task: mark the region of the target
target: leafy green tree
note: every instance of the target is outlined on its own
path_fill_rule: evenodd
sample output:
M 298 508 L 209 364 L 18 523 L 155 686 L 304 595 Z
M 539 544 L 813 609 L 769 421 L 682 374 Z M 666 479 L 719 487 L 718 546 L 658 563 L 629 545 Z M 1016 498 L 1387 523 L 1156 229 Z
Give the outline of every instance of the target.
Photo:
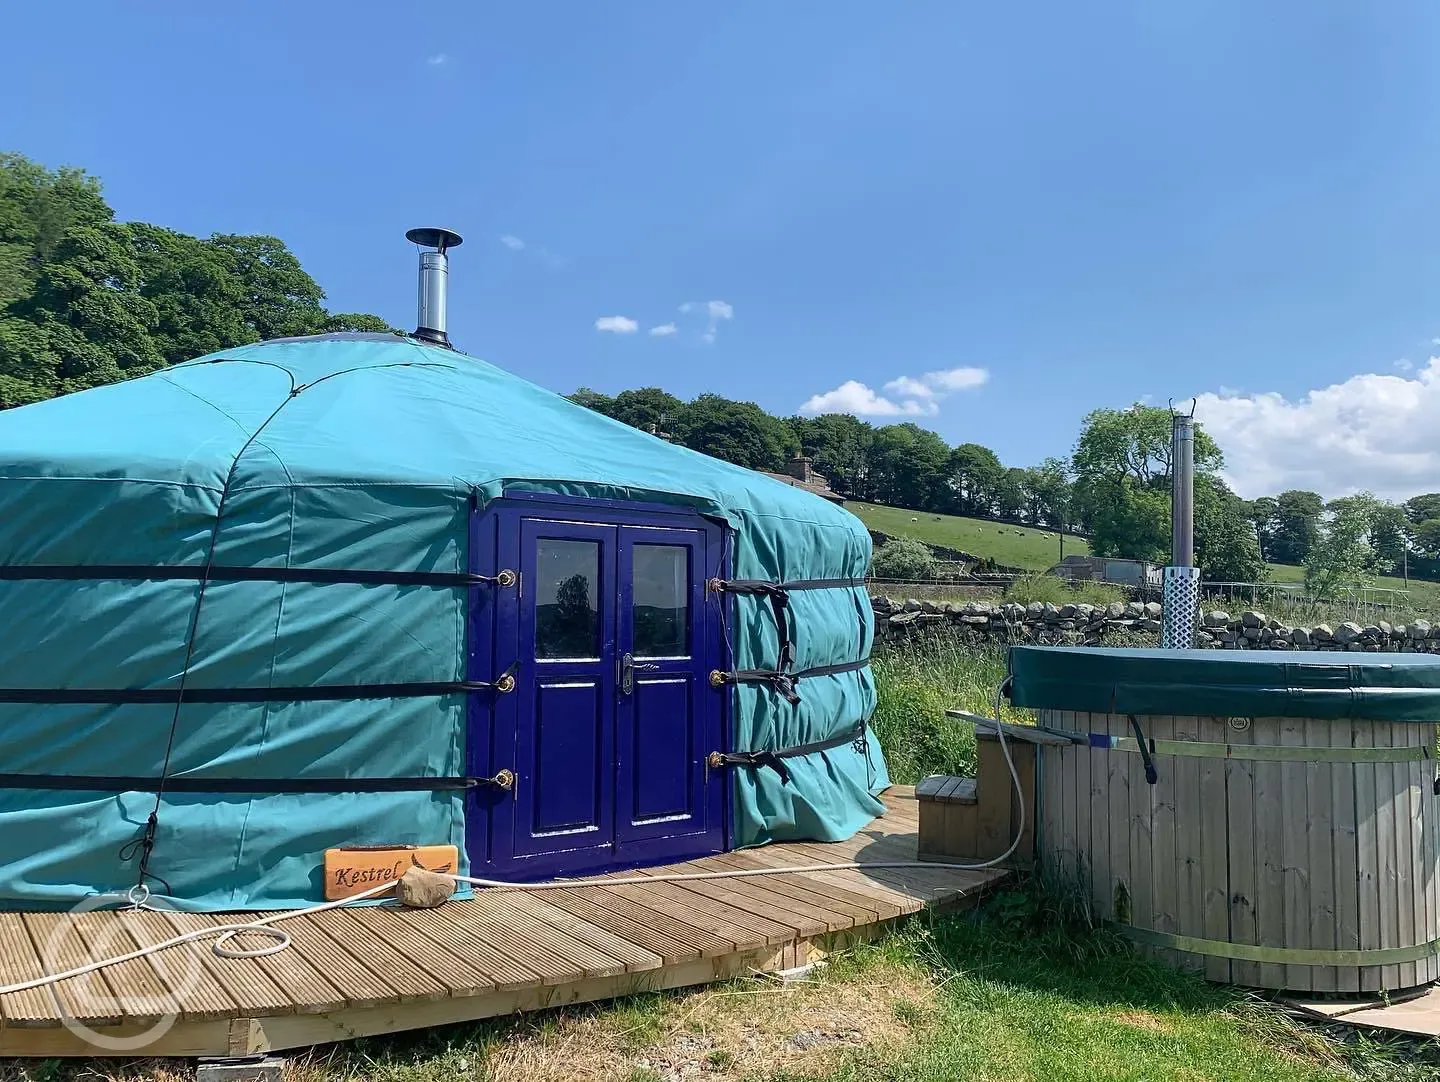
M 685 426 L 687 406 L 681 399 L 656 387 L 623 391 L 615 397 L 611 416 L 643 431 L 663 432 L 683 442 Z
M 873 499 L 897 506 L 920 510 L 945 510 L 950 496 L 947 469 L 952 450 L 938 435 L 911 422 L 885 426 L 874 430 L 870 458 Z
M 956 447 L 949 458 L 949 484 L 955 495 L 955 508 L 962 514 L 986 516 L 995 513 L 997 496 L 1004 482 L 1005 468 L 992 450 L 976 443 L 965 443 Z
M 1440 517 L 1425 520 L 1413 527 L 1413 537 L 1416 547 L 1427 557 L 1433 559 L 1440 559 Z
M 1430 520 L 1440 520 L 1440 493 L 1428 493 L 1415 496 L 1406 501 L 1403 505 L 1406 514 L 1410 521 L 1417 525 Z
M 714 394 L 703 394 L 689 404 L 684 413 L 684 432 L 677 435 L 686 446 L 724 460 L 754 469 L 778 471 L 798 452 L 799 444 L 790 428 L 782 421 L 766 413 L 753 403 L 733 401 Z
M 1085 418 L 1072 460 L 1076 475 L 1086 480 L 1127 478 L 1145 488 L 1168 483 L 1171 461 L 1171 414 L 1167 409 L 1137 404 L 1125 410 L 1103 409 L 1093 411 Z M 1223 465 L 1223 456 L 1214 441 L 1197 424 L 1193 455 L 1195 472 L 1200 473 L 1214 472 Z
M 1082 521 L 1092 532 L 1092 550 L 1098 554 L 1161 562 L 1168 558 L 1170 542 L 1171 415 L 1167 409 L 1137 405 L 1125 410 L 1101 409 L 1087 415 L 1071 461 L 1075 473 L 1074 504 Z M 1194 461 L 1198 492 L 1199 478 L 1215 473 L 1224 462 L 1216 443 L 1197 425 L 1195 430 Z
M 1317 598 L 1330 598 L 1343 590 L 1363 587 L 1369 582 L 1376 565 L 1376 554 L 1369 540 L 1373 522 L 1383 504 L 1369 492 L 1356 495 L 1333 501 L 1328 506 L 1315 543 L 1305 564 L 1305 582 L 1308 593 Z
M 1214 582 L 1262 582 L 1266 575 L 1266 567 L 1257 536 L 1247 513 L 1247 506 L 1216 476 L 1201 473 L 1195 479 L 1194 530 L 1196 561 L 1204 580 Z
M 1028 471 L 1017 467 L 1010 467 L 1002 470 L 997 480 L 993 496 L 994 513 L 1003 518 L 1017 519 L 1022 517 L 1027 505 L 1027 491 Z
M 113 223 L 71 227 L 56 245 L 52 259 L 43 266 L 29 295 L 13 303 L 6 314 L 32 324 L 41 333 L 31 342 L 39 351 L 34 357 L 0 356 L 0 371 L 30 370 L 39 377 L 27 396 L 29 400 L 98 386 L 158 369 L 165 362 L 150 335 L 158 320 L 157 308 L 138 292 L 139 267 L 130 249 L 126 229 Z
M 309 335 L 321 332 L 328 317 L 320 303 L 325 295 L 279 238 L 261 235 L 253 236 L 218 234 L 208 240 L 240 284 L 243 298 L 242 312 L 257 340 Z
M 338 313 L 327 316 L 321 328 L 323 333 L 352 332 L 387 334 L 401 334 L 399 330 L 388 324 L 381 318 L 368 313 Z
M 1246 518 L 1253 526 L 1261 552 L 1267 557 L 1271 557 L 1277 521 L 1278 501 L 1272 497 L 1260 497 L 1244 504 L 1243 511 Z
M 868 424 L 848 414 L 826 414 L 811 418 L 797 416 L 789 418 L 788 423 L 801 444 L 802 452 L 812 458 L 816 470 L 827 478 L 834 491 L 864 499 L 871 499 L 869 471 L 874 439 L 874 429 Z
M 319 304 L 325 295 L 278 238 L 223 235 L 204 240 L 145 223 L 116 224 L 96 179 L 74 169 L 49 170 L 16 154 L 0 154 L 0 409 L 141 374 L 209 352 L 266 338 L 316 333 L 337 329 L 390 330 L 383 320 L 357 312 L 332 316 Z
M 884 543 L 872 558 L 872 573 L 878 578 L 905 580 L 929 579 L 936 575 L 936 559 L 928 546 L 917 540 L 909 538 L 893 538 Z
M 1398 570 L 1410 546 L 1411 525 L 1402 506 L 1381 501 L 1372 509 L 1369 533 L 1370 543 L 1378 561 L 1383 565 Z
M 586 387 L 581 387 L 567 397 L 572 402 L 609 417 L 615 417 L 615 398 Z
M 1068 524 L 1072 489 L 1068 463 L 1060 459 L 1052 457 L 1044 460 L 1041 465 L 1024 471 L 1028 519 L 1033 523 L 1059 527 Z
M 1290 564 L 1304 564 L 1318 536 L 1320 520 L 1325 504 L 1319 494 L 1305 490 L 1287 490 L 1277 497 L 1267 556 L 1276 562 Z
M 236 345 L 259 341 L 259 336 L 244 316 L 246 297 L 242 283 L 231 270 L 228 262 L 215 247 L 194 237 L 145 223 L 131 223 L 126 227 L 137 267 L 136 290 L 155 307 L 156 319 L 150 335 L 165 364 L 177 363 Z

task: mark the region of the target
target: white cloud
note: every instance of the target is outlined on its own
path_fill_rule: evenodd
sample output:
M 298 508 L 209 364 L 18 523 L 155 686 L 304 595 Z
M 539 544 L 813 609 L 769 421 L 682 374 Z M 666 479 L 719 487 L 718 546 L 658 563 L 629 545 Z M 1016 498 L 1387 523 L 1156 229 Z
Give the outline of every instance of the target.
M 595 327 L 597 331 L 621 334 L 632 334 L 638 329 L 638 321 L 622 315 L 599 317 L 595 322 Z
M 971 389 L 984 385 L 989 379 L 988 369 L 967 366 L 945 370 L 928 372 L 921 378 L 924 383 L 938 392 L 953 392 Z
M 911 399 L 897 402 L 879 395 L 867 385 L 855 380 L 851 380 L 830 391 L 814 395 L 799 408 L 801 413 L 815 415 L 829 413 L 848 413 L 857 416 L 919 416 L 932 415 L 939 410 L 934 402 L 923 402 Z
M 701 334 L 701 339 L 707 343 L 712 343 L 716 340 L 719 322 L 733 319 L 734 308 L 731 304 L 722 300 L 712 300 L 704 302 L 687 301 L 679 306 L 679 311 L 683 314 L 702 313 L 706 319 L 706 325 Z
M 1242 497 L 1253 498 L 1295 488 L 1313 490 L 1328 498 L 1367 489 L 1390 499 L 1404 499 L 1421 492 L 1440 491 L 1440 412 L 1440 357 L 1433 357 L 1411 376 L 1362 373 L 1335 385 L 1311 391 L 1293 401 L 1279 394 L 1204 393 L 1197 398 L 1196 418 L 1225 452 L 1227 481 Z
M 506 247 L 514 251 L 522 250 L 526 247 L 525 240 L 511 234 L 504 234 L 499 239 L 500 243 Z
M 940 403 L 949 393 L 977 388 L 989 380 L 989 370 L 975 367 L 961 367 L 955 369 L 932 371 L 917 377 L 899 376 L 884 384 L 883 388 L 892 398 L 882 397 L 865 384 L 855 380 L 848 381 L 833 390 L 814 395 L 800 407 L 800 413 L 815 414 L 831 412 L 852 413 L 858 416 L 930 416 L 939 413 Z
M 1394 362 L 1394 366 L 1398 371 L 1407 372 L 1412 370 L 1413 366 L 1412 362 L 1404 357 Z
M 453 63 L 453 57 L 443 52 L 427 57 L 426 64 L 431 67 L 443 67 Z
M 677 325 L 673 322 L 663 324 L 651 327 L 649 331 L 649 335 L 655 337 L 662 337 L 674 335 L 678 332 Z
M 922 399 L 929 399 L 934 397 L 935 393 L 934 389 L 922 381 L 906 376 L 902 376 L 887 382 L 884 386 L 884 390 L 899 396 Z

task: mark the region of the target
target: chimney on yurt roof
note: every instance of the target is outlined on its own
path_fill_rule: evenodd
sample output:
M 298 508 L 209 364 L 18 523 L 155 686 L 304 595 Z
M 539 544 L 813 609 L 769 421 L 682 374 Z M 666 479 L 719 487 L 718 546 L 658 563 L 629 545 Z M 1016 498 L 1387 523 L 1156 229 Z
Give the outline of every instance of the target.
M 439 346 L 450 347 L 447 329 L 448 267 L 447 250 L 463 243 L 461 235 L 451 230 L 437 227 L 417 227 L 407 231 L 406 238 L 422 248 L 419 254 L 419 272 L 416 338 Z

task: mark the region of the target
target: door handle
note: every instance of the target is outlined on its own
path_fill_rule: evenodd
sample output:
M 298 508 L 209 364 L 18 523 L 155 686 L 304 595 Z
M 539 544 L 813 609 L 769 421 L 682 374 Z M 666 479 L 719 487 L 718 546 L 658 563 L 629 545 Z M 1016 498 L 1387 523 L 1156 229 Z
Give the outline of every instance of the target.
M 634 684 L 634 671 L 635 667 L 633 656 L 630 652 L 624 652 L 619 662 L 619 681 L 621 694 L 627 696 L 633 694 Z

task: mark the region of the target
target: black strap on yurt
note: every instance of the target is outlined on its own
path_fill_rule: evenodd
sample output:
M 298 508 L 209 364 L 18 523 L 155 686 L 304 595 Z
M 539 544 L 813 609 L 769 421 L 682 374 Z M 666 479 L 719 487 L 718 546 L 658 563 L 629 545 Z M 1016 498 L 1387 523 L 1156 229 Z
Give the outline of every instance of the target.
M 200 564 L 148 565 L 115 564 L 111 565 L 0 565 L 0 581 L 191 581 L 236 582 L 250 581 L 283 583 L 381 585 L 454 588 L 482 585 L 511 586 L 518 580 L 515 571 L 504 570 L 493 576 L 454 572 L 402 571 L 300 567 L 250 567 L 219 565 L 208 568 Z
M 767 686 L 782 696 L 792 705 L 801 701 L 795 683 L 802 679 L 833 675 L 863 669 L 870 664 L 869 658 L 861 660 L 825 666 L 821 666 L 795 672 L 786 672 L 778 670 L 758 669 L 727 671 L 717 670 L 711 673 L 710 679 L 713 686 L 747 683 Z
M 713 577 L 706 585 L 712 592 L 739 594 L 766 597 L 770 602 L 776 623 L 779 642 L 778 670 L 788 670 L 794 661 L 794 646 L 789 631 L 788 617 L 789 595 L 791 591 L 863 587 L 865 580 L 856 578 L 800 580 L 777 582 L 761 580 L 728 580 Z
M 254 778 L 171 776 L 165 778 L 98 775 L 44 775 L 11 773 L 0 775 L 0 790 L 32 790 L 118 793 L 122 792 L 212 794 L 304 794 L 434 792 L 474 789 L 487 786 L 509 788 L 502 778 L 453 777 L 326 778 Z
M 50 689 L 0 688 L 0 703 L 96 705 L 173 704 L 177 701 L 187 704 L 353 701 L 406 698 L 429 698 L 491 690 L 504 694 L 514 689 L 517 664 L 493 681 L 413 682 L 371 684 L 222 688 L 142 689 Z
M 781 749 L 740 752 L 713 752 L 707 759 L 708 766 L 716 769 L 726 766 L 739 766 L 751 769 L 768 768 L 776 772 L 783 784 L 788 785 L 791 779 L 790 771 L 783 760 L 835 749 L 850 744 L 855 744 L 860 751 L 866 742 L 865 722 L 857 722 L 852 728 L 826 739 Z

